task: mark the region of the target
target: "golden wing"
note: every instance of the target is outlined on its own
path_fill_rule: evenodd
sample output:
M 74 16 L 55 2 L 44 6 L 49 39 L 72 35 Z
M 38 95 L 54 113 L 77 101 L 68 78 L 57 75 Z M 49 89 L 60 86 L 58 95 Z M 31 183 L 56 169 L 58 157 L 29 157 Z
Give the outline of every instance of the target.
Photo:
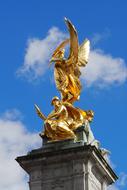
M 78 47 L 79 47 L 78 43 L 78 39 L 77 32 L 74 26 L 71 22 L 71 21 L 66 18 L 65 17 L 65 22 L 68 28 L 70 36 L 70 52 L 67 62 L 67 64 L 71 64 L 73 61 L 73 63 L 77 63 L 78 59 Z
M 90 42 L 87 38 L 80 46 L 78 52 L 78 65 L 81 66 L 86 66 L 87 62 L 88 64 L 88 60 L 90 49 Z
M 79 66 L 85 66 L 87 64 L 90 50 L 90 42 L 87 38 L 79 47 L 78 43 L 78 39 L 77 32 L 75 28 L 71 22 L 67 19 L 65 17 L 65 21 L 67 25 L 70 35 L 70 54 L 68 58 L 67 63 L 71 63 L 70 62 Z

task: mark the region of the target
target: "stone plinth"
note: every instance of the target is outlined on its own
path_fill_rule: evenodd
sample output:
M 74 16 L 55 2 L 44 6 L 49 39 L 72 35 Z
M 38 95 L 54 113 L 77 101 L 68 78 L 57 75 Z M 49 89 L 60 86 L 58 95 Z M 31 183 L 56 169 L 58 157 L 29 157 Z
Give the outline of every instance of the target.
M 100 152 L 95 146 L 87 145 L 82 142 L 75 142 L 71 140 L 64 141 L 51 143 L 47 143 L 44 147 L 32 151 L 25 156 L 21 156 L 16 159 L 21 166 L 29 175 L 29 184 L 30 190 L 106 190 L 108 185 L 112 184 L 116 181 L 117 177 L 107 162 L 103 157 Z

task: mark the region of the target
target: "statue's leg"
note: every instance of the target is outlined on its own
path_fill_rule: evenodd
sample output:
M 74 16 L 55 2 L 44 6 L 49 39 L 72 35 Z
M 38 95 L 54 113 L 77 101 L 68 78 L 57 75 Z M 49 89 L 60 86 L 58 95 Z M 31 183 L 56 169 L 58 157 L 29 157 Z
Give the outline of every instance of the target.
M 46 121 L 44 127 L 45 125 L 45 131 L 44 132 L 46 136 L 47 137 L 53 140 L 54 138 L 55 140 L 56 134 L 56 122 L 51 120 L 47 120 L 49 121 Z
M 67 122 L 59 122 L 57 126 L 56 132 L 58 140 L 59 139 L 75 139 L 76 137 L 74 133 L 71 129 L 69 129 L 66 123 Z

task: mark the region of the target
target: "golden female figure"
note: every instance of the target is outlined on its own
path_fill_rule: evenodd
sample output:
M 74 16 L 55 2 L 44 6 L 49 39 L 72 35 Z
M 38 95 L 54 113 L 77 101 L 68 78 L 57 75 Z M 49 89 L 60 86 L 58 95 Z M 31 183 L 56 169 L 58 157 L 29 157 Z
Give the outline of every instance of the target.
M 62 100 L 67 102 L 72 103 L 77 100 L 79 99 L 81 90 L 81 84 L 79 78 L 81 74 L 80 69 L 80 67 L 87 65 L 89 52 L 90 46 L 90 44 L 89 40 L 85 40 L 83 44 L 80 47 L 78 44 L 78 38 L 77 33 L 74 27 L 70 21 L 65 18 L 65 21 L 68 27 L 68 28 L 70 35 L 70 39 L 67 39 L 60 44 L 54 52 L 50 61 L 51 62 L 55 62 L 54 71 L 54 76 L 57 88 L 61 93 Z M 66 60 L 64 57 L 64 46 L 69 43 L 70 43 L 70 53 L 68 58 Z

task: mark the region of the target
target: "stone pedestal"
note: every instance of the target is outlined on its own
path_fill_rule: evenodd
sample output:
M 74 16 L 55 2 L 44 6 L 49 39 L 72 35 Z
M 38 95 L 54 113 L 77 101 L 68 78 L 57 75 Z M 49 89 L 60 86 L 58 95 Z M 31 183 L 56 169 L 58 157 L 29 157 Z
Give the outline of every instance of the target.
M 76 142 L 69 140 L 65 140 L 65 141 L 49 143 L 45 144 L 42 148 L 34 150 L 24 156 L 19 157 L 16 159 L 21 166 L 29 175 L 29 184 L 30 190 L 106 190 L 107 186 L 115 182 L 117 178 L 116 174 L 113 171 L 98 149 L 94 146 L 88 145 L 82 141 Z

